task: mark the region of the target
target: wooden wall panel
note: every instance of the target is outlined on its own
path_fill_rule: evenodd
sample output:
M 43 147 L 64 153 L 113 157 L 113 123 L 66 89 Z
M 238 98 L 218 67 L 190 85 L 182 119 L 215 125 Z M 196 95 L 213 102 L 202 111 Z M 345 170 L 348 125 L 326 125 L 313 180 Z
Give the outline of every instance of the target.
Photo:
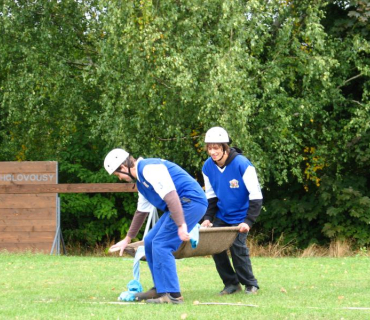
M 0 194 L 0 250 L 17 251 L 23 251 L 28 250 L 49 253 L 51 250 L 55 235 L 57 226 L 57 193 L 45 193 L 43 194 Z M 0 162 L 0 185 L 26 185 L 54 184 L 58 183 L 57 162 Z
M 43 208 L 47 208 L 51 207 L 56 208 L 56 194 L 41 194 L 43 195 L 25 194 L 22 195 L 18 194 L 10 194 L 8 195 L 0 194 L 0 209 L 10 209 L 15 208 L 19 209 L 36 208 L 40 209 Z
M 5 226 L 2 226 L 0 221 L 0 232 L 16 232 L 20 231 L 25 232 L 46 232 L 44 231 L 51 232 L 55 232 L 55 225 L 51 225 L 48 221 L 45 221 L 41 224 L 29 225 L 9 224 Z M 39 220 L 37 221 L 41 221 L 43 220 Z
M 0 209 L 0 220 L 4 219 L 5 220 L 54 220 L 56 212 L 55 211 L 55 206 L 51 207 L 45 208 L 7 208 L 9 209 L 4 208 Z
M 14 231 L 12 232 L 5 232 L 0 240 L 0 244 L 1 242 L 8 243 L 16 243 L 41 242 L 46 242 L 53 241 L 55 233 L 54 231 L 50 232 L 44 232 L 46 231 L 38 232 L 32 232 Z
M 26 161 L 22 162 L 1 162 L 0 173 L 11 174 L 24 174 L 22 173 L 38 174 L 41 172 L 55 174 L 56 170 L 57 162 L 51 161 L 33 161 L 31 162 Z
M 42 252 L 49 253 L 50 251 L 50 244 L 48 243 L 0 243 L 0 248 L 1 246 L 2 250 L 6 250 L 10 252 L 20 252 L 27 251 L 38 252 Z

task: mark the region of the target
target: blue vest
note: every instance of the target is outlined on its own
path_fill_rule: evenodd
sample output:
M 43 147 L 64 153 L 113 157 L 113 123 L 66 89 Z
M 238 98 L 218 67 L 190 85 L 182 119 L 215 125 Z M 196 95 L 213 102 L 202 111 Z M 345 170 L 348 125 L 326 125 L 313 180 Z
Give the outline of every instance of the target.
M 147 159 L 143 159 L 138 162 L 137 171 L 138 178 L 137 185 L 138 190 L 152 205 L 163 211 L 167 211 L 167 205 L 164 200 L 160 197 L 149 182 L 143 177 L 143 170 L 146 165 L 151 164 L 162 164 L 166 166 L 173 181 L 177 192 L 181 201 L 184 202 L 183 197 L 203 204 L 207 206 L 208 203 L 204 192 L 198 182 L 179 166 L 169 161 L 155 158 L 149 158 Z
M 212 159 L 213 158 L 208 158 L 204 164 L 203 169 L 204 174 L 208 177 L 211 185 L 218 199 L 218 204 L 217 202 L 218 210 L 215 216 L 229 224 L 238 224 L 244 222 L 249 206 L 249 193 L 243 180 L 243 176 L 249 166 L 252 166 L 251 162 L 246 158 L 244 156 L 238 155 L 225 167 L 222 173 Z

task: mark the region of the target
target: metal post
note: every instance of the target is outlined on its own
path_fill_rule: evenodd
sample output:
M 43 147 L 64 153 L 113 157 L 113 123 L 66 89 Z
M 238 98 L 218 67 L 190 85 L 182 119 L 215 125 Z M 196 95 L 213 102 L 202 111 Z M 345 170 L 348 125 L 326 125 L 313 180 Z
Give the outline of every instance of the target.
M 56 249 L 56 254 L 60 256 L 60 245 L 62 242 L 63 252 L 65 254 L 66 254 L 66 250 L 64 241 L 61 230 L 61 218 L 60 199 L 59 194 L 56 194 L 56 202 L 57 206 L 56 211 L 56 231 L 53 243 L 50 254 L 51 256 L 54 252 L 55 247 Z M 58 185 L 58 165 L 57 163 L 56 178 L 56 182 Z
M 56 231 L 53 243 L 50 254 L 51 256 L 54 252 L 54 248 L 56 248 L 56 254 L 59 255 L 60 253 L 59 249 L 60 239 L 60 220 L 59 215 L 60 217 L 60 200 L 58 194 L 56 196 L 57 209 L 56 207 Z
M 54 252 L 54 249 L 56 249 L 56 254 L 59 255 L 60 255 L 60 244 L 62 244 L 63 252 L 63 254 L 66 254 L 66 250 L 64 241 L 61 230 L 61 221 L 60 217 L 61 217 L 60 203 L 60 199 L 58 195 L 57 196 L 57 219 L 56 224 L 57 222 L 56 228 L 56 232 L 52 247 L 50 254 L 51 256 Z

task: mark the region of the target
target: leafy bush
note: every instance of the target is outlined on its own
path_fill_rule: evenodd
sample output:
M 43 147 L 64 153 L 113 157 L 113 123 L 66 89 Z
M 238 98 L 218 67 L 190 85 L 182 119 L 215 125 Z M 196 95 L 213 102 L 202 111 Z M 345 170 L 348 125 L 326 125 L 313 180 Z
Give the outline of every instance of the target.
M 102 161 L 110 148 L 122 146 L 135 156 L 160 157 L 176 162 L 202 183 L 201 167 L 207 156 L 203 149 L 203 137 L 208 128 L 217 125 L 225 126 L 234 142 L 256 166 L 263 187 L 265 208 L 255 229 L 269 238 L 295 239 L 300 246 L 316 243 L 326 243 L 333 239 L 351 238 L 359 245 L 369 245 L 370 143 L 370 42 L 369 19 L 364 1 L 294 1 L 264 0 L 235 1 L 213 0 L 117 2 L 104 0 L 74 1 L 20 1 L 4 0 L 0 11 L 0 131 L 1 161 L 54 160 L 60 162 L 60 183 L 115 182 L 102 170 Z M 77 195 L 62 195 L 62 227 L 66 240 L 92 244 L 119 238 L 125 234 L 135 208 L 136 196 L 132 194 L 99 194 Z

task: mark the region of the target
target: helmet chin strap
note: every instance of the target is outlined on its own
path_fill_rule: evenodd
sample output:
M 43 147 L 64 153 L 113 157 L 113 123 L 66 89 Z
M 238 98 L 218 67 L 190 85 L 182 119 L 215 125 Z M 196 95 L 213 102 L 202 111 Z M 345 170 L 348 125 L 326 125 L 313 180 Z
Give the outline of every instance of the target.
M 223 152 L 223 153 L 220 159 L 216 160 L 214 160 L 214 163 L 218 164 L 216 163 L 220 161 L 224 158 L 226 152 L 225 151 L 224 149 Z
M 136 178 L 131 174 L 130 169 L 129 167 L 129 172 L 125 172 L 118 170 L 114 171 L 116 172 L 127 175 L 134 181 L 136 181 Z
M 128 175 L 135 183 L 136 179 L 131 173 L 130 166 L 131 168 L 131 163 L 129 157 L 128 159 L 128 163 L 127 161 L 128 168 L 128 172 L 124 172 L 120 170 L 115 170 L 115 172 L 116 172 L 127 175 Z
M 222 160 L 225 154 L 225 153 L 224 151 L 220 159 L 219 159 L 214 162 L 218 162 Z

